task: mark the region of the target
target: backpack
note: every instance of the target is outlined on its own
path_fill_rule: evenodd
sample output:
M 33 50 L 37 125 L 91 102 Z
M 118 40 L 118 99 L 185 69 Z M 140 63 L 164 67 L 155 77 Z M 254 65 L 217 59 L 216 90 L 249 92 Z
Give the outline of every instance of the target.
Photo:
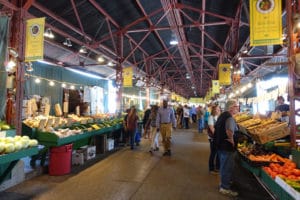
M 231 114 L 228 112 L 223 112 L 218 118 L 214 126 L 215 130 L 215 132 L 213 135 L 213 140 L 215 145 L 217 149 L 224 150 L 233 151 L 234 149 L 232 145 L 229 141 L 225 140 L 228 138 L 226 132 L 226 120 L 231 117 Z

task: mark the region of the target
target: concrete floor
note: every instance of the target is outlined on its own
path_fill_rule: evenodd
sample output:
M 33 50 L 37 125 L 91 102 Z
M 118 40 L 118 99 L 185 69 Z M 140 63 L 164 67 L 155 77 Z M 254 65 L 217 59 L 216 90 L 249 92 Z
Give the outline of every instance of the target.
M 93 163 L 91 166 L 65 176 L 50 176 L 46 174 L 33 178 L 5 191 L 0 193 L 0 200 L 19 200 L 23 199 L 46 200 L 56 199 L 71 200 L 168 200 L 214 200 L 231 199 L 218 193 L 218 185 L 219 179 L 218 175 L 209 175 L 207 160 L 208 162 L 209 146 L 206 135 L 197 133 L 196 129 L 177 129 L 172 136 L 172 157 L 162 157 L 163 151 L 155 152 L 152 157 L 148 151 L 150 144 L 149 139 L 142 139 L 141 145 L 134 150 L 130 150 L 129 147 L 125 147 L 98 162 Z M 267 200 L 271 198 L 250 173 L 237 165 L 235 183 L 235 188 L 239 191 L 240 195 L 234 199 L 253 200 Z

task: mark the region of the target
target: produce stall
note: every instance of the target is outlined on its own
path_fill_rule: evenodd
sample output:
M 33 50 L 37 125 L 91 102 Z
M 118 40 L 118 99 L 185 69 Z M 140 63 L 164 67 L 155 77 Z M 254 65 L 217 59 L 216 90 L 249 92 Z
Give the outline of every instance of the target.
M 116 133 L 119 135 L 121 134 L 122 124 L 122 119 L 119 118 L 102 120 L 98 119 L 93 119 L 89 118 L 88 121 L 86 118 L 69 123 L 62 126 L 61 124 L 54 128 L 52 126 L 48 127 L 44 127 L 43 129 L 39 129 L 41 123 L 48 124 L 50 117 L 46 122 L 41 120 L 35 123 L 24 121 L 23 126 L 25 130 L 30 130 L 31 137 L 37 139 L 39 143 L 45 146 L 45 148 L 39 152 L 39 155 L 33 157 L 31 161 L 31 165 L 35 167 L 35 161 L 40 158 L 41 160 L 41 165 L 44 165 L 47 154 L 51 148 L 62 146 L 68 144 L 72 144 L 73 151 L 80 148 L 80 147 L 91 144 L 93 139 L 97 136 L 105 135 L 111 137 L 111 133 Z M 59 121 L 63 121 L 61 118 Z M 114 135 L 113 137 L 118 137 Z
M 296 163 L 298 151 L 292 149 L 289 140 L 285 138 L 289 135 L 289 128 L 287 122 L 281 122 L 277 120 L 268 118 L 254 118 L 252 116 L 245 114 L 238 114 L 235 118 L 241 130 L 246 133 L 251 137 L 252 141 L 243 141 L 238 144 L 238 151 L 241 165 L 252 173 L 262 185 L 266 188 L 278 199 L 299 199 L 300 191 L 300 166 Z
M 0 140 L 0 184 L 5 180 L 6 180 L 11 171 L 20 159 L 24 157 L 31 156 L 38 154 L 38 142 L 35 140 L 29 139 L 29 137 L 25 136 L 23 137 L 14 135 L 15 131 L 14 130 L 10 130 L 4 133 L 6 133 L 5 137 L 1 137 Z

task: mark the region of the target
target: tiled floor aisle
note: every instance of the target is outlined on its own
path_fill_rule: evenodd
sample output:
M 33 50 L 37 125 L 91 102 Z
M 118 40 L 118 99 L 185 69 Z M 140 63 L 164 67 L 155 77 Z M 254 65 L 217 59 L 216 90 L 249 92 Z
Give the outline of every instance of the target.
M 7 200 L 27 199 L 46 200 L 57 199 L 68 200 L 158 200 L 220 200 L 229 198 L 218 193 L 218 176 L 209 174 L 207 168 L 207 164 L 209 148 L 206 135 L 197 133 L 194 129 L 179 129 L 174 132 L 172 139 L 172 157 L 162 157 L 162 150 L 156 153 L 152 156 L 148 153 L 149 145 L 149 140 L 143 139 L 141 145 L 136 149 L 132 151 L 127 147 L 98 162 L 90 167 L 80 172 L 64 176 L 55 177 L 46 175 L 39 176 L 0 193 L 0 200 Z M 268 195 L 261 187 L 250 173 L 239 167 L 236 169 L 237 176 L 235 184 L 240 193 L 239 199 L 263 200 L 271 199 Z

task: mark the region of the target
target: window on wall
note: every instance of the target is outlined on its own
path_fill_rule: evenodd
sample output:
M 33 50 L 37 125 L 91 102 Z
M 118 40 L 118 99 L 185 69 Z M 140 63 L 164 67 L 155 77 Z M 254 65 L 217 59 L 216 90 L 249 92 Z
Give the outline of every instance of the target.
M 115 113 L 116 111 L 116 89 L 113 85 L 112 81 L 109 81 L 108 84 L 108 109 L 109 113 Z

